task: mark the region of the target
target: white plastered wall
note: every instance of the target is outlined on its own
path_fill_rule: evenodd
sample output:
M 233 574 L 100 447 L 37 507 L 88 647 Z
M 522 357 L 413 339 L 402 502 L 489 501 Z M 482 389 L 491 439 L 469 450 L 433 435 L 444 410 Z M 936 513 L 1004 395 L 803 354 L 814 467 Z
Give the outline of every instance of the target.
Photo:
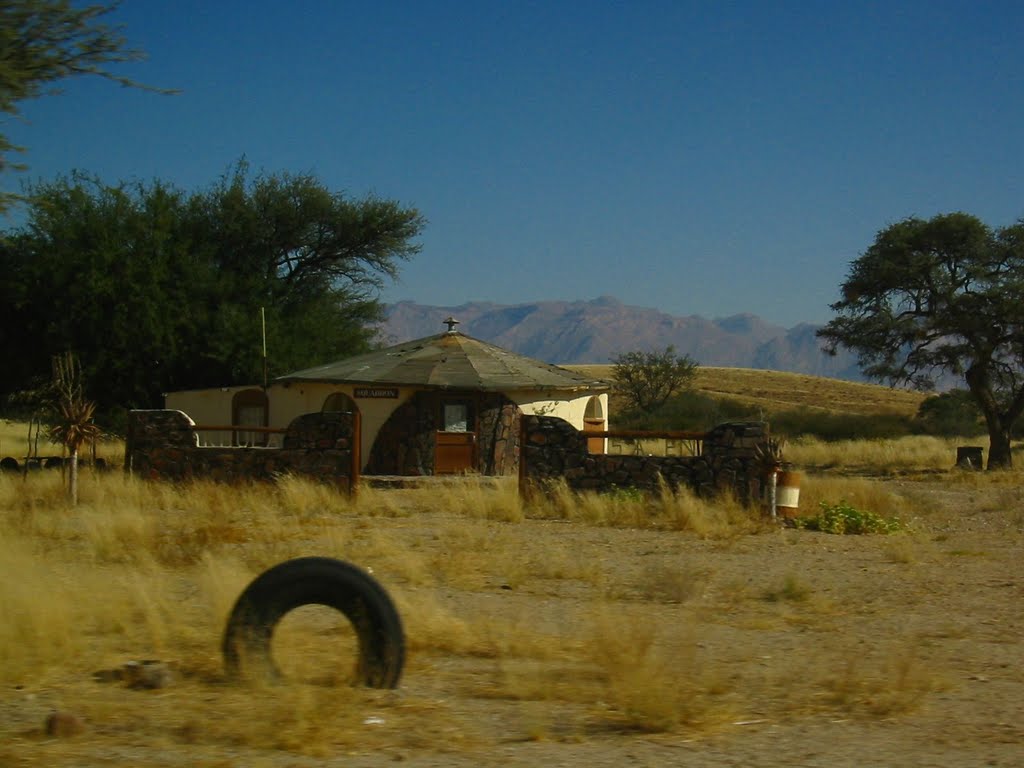
M 539 395 L 535 392 L 511 392 L 506 395 L 517 404 L 525 415 L 542 415 L 562 418 L 580 431 L 586 431 L 585 418 L 603 418 L 603 429 L 608 430 L 608 392 L 597 393 L 586 391 L 584 392 L 562 392 Z M 607 452 L 609 442 L 605 438 L 600 445 L 600 452 Z M 592 451 L 599 450 L 592 447 Z
M 541 415 L 562 418 L 581 431 L 584 429 L 584 419 L 587 415 L 587 410 L 592 398 L 596 398 L 596 404 L 601 418 L 608 419 L 608 394 L 604 392 L 596 394 L 592 392 L 559 392 L 539 393 L 535 391 L 514 391 L 506 393 L 507 397 L 518 405 L 524 415 Z
M 354 385 L 303 382 L 272 385 L 266 390 L 269 404 L 268 427 L 285 428 L 298 416 L 321 411 L 326 400 L 331 394 L 342 392 L 354 400 L 361 416 L 361 455 L 364 466 L 380 429 L 392 412 L 413 395 L 417 389 L 399 386 L 397 398 L 354 398 Z M 167 393 L 165 397 L 165 408 L 184 411 L 196 424 L 226 426 L 232 423 L 232 400 L 237 392 L 260 387 L 239 386 Z M 204 444 L 228 444 L 231 438 L 230 432 L 200 432 L 200 441 Z
M 173 392 L 165 394 L 165 408 L 185 412 L 197 425 L 220 426 L 231 426 L 233 417 L 232 404 L 234 396 L 239 392 L 252 389 L 261 389 L 258 385 L 238 386 Z M 200 431 L 199 436 L 200 443 L 206 445 L 228 445 L 232 439 L 230 432 L 216 432 Z
M 410 387 L 391 387 L 398 390 L 398 398 L 354 398 L 355 385 L 302 382 L 296 382 L 285 385 L 275 385 L 270 388 L 270 418 L 272 426 L 286 426 L 299 415 L 321 411 L 326 400 L 330 395 L 339 392 L 344 393 L 354 401 L 361 415 L 361 436 L 360 447 L 363 467 L 368 461 L 373 444 L 381 428 L 395 410 L 413 396 L 417 390 Z

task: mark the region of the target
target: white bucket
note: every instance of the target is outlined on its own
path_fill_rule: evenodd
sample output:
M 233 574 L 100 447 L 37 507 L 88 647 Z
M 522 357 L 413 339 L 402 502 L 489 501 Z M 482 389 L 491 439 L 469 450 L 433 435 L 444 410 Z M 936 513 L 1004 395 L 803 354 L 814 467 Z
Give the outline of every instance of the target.
M 776 512 L 779 517 L 789 518 L 798 516 L 800 474 L 792 471 L 779 471 L 776 476 Z

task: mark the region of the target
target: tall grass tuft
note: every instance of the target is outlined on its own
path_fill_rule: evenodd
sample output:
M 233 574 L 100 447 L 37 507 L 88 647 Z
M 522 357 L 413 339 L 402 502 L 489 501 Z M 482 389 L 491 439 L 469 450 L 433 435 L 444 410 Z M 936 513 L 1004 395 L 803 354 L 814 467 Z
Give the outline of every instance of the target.
M 582 650 L 583 657 L 597 669 L 600 699 L 605 705 L 594 712 L 597 718 L 613 728 L 646 732 L 674 731 L 683 728 L 707 728 L 724 716 L 726 710 L 718 703 L 725 690 L 719 681 L 710 679 L 697 659 L 697 643 L 691 632 L 684 632 L 669 645 L 651 625 L 637 617 L 624 616 L 622 606 L 598 609 L 592 620 L 590 632 Z
M 513 478 L 492 479 L 488 478 L 461 478 L 442 489 L 441 494 L 446 508 L 453 513 L 472 518 L 505 522 L 521 522 L 524 518 L 524 511 L 517 484 Z
M 653 508 L 656 521 L 663 527 L 669 530 L 693 532 L 705 538 L 727 538 L 743 533 L 751 533 L 760 527 L 758 512 L 739 503 L 732 495 L 724 494 L 712 499 L 701 498 L 688 488 L 682 487 L 673 489 L 662 483 Z
M 855 651 L 850 653 L 845 663 L 822 680 L 821 684 L 827 691 L 829 702 L 843 712 L 864 717 L 888 717 L 913 711 L 920 707 L 928 694 L 949 687 L 946 680 L 919 660 L 916 642 L 905 641 L 901 643 L 886 643 L 881 652 L 881 659 L 869 659 Z
M 563 480 L 544 485 L 543 492 L 533 494 L 527 512 L 529 518 L 556 519 L 598 526 L 642 528 L 692 532 L 707 538 L 725 538 L 757 530 L 759 513 L 738 503 L 733 497 L 723 494 L 711 499 L 703 499 L 684 487 L 673 489 L 663 483 L 655 494 L 625 488 L 612 493 L 578 492 L 571 489 Z

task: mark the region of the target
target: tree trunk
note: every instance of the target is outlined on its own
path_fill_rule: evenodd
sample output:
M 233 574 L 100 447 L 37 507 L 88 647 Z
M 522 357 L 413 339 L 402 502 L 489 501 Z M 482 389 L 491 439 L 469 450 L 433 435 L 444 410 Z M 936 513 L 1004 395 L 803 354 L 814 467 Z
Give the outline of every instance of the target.
M 69 471 L 68 492 L 70 500 L 73 506 L 77 506 L 78 500 L 78 450 L 75 449 L 70 452 Z
M 991 386 L 988 370 L 981 364 L 971 366 L 965 373 L 965 380 L 984 417 L 990 441 L 987 470 L 1012 468 L 1011 442 L 1010 432 L 1014 420 L 1019 413 L 1019 404 L 1015 403 L 1008 412 L 1002 412 Z
M 1002 427 L 989 430 L 990 443 L 987 470 L 997 470 L 1012 469 L 1011 439 L 1010 430 Z

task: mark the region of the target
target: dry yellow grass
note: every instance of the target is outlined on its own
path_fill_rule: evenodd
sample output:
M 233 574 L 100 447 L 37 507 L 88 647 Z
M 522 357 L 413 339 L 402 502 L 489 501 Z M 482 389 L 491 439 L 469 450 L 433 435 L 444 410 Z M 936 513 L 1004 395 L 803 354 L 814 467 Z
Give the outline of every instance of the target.
M 955 465 L 957 446 L 977 442 L 977 437 L 966 441 L 962 438 L 944 438 L 921 435 L 882 439 L 828 441 L 807 437 L 787 441 L 784 445 L 784 458 L 794 466 L 819 470 L 837 470 L 878 475 L 888 475 L 911 472 L 948 471 Z
M 61 446 L 50 442 L 46 435 L 45 427 L 39 434 L 33 425 L 30 434 L 29 423 L 0 419 L 0 458 L 13 457 L 21 464 L 26 456 L 61 456 Z M 123 461 L 124 445 L 122 440 L 114 436 L 104 436 L 95 442 L 96 457 L 103 458 L 106 462 L 119 464 Z M 80 457 L 84 460 L 92 459 L 93 449 L 91 442 L 81 446 Z
M 515 613 L 457 618 L 438 600 L 416 594 L 421 589 L 474 593 L 531 587 L 537 580 L 591 583 L 604 578 L 558 542 L 539 543 L 522 531 L 489 521 L 474 503 L 485 490 L 454 489 L 438 498 L 438 490 L 406 500 L 407 517 L 392 515 L 402 529 L 425 503 L 447 510 L 440 519 L 432 514 L 429 545 L 421 548 L 398 531 L 382 533 L 361 512 L 375 497 L 353 500 L 293 479 L 274 487 L 232 488 L 201 483 L 184 487 L 142 483 L 118 474 L 84 484 L 81 505 L 73 511 L 63 503 L 58 478 L 45 474 L 25 480 L 0 479 L 3 541 L 0 605 L 0 676 L 5 684 L 34 689 L 72 680 L 78 709 L 91 720 L 118 719 L 117 692 L 100 686 L 81 696 L 89 673 L 143 657 L 170 660 L 182 678 L 164 708 L 150 696 L 140 729 L 189 742 L 237 743 L 256 748 L 325 756 L 364 737 L 365 709 L 377 694 L 345 688 L 354 664 L 354 641 L 344 624 L 318 608 L 303 609 L 286 618 L 273 648 L 291 682 L 263 703 L 242 705 L 239 693 L 220 684 L 218 640 L 233 599 L 256 573 L 273 563 L 301 554 L 325 554 L 367 564 L 383 582 L 393 585 L 408 628 L 412 656 L 409 675 L 430 674 L 433 654 L 471 658 L 525 658 L 574 665 L 589 671 L 554 698 L 580 707 L 580 718 L 610 719 L 623 727 L 662 730 L 684 724 L 683 713 L 670 701 L 646 705 L 621 668 L 609 669 L 601 636 L 589 642 L 515 617 Z M 447 709 L 437 703 L 412 712 L 419 733 L 446 733 Z M 398 729 L 407 716 L 407 706 L 392 702 L 380 705 Z M 645 664 L 659 665 L 649 639 L 641 664 L 628 675 L 647 675 Z M 509 688 L 529 687 L 530 671 L 506 680 Z M 518 509 L 497 489 L 493 507 Z M 448 748 L 446 736 L 423 737 L 432 748 Z M 604 699 L 608 712 L 591 713 L 584 703 Z M 216 726 L 205 714 L 212 699 L 222 716 Z M 618 660 L 635 647 L 630 643 L 615 653 Z M 551 673 L 534 666 L 542 680 Z
M 78 765 L 115 748 L 143 767 L 169 751 L 190 763 L 230 746 L 242 764 L 288 765 L 295 756 L 322 758 L 381 752 L 385 759 L 421 752 L 474 759 L 502 739 L 568 744 L 650 731 L 690 739 L 766 714 L 774 721 L 836 713 L 855 718 L 893 717 L 917 711 L 944 682 L 947 657 L 906 642 L 851 657 L 849 627 L 889 623 L 877 601 L 898 598 L 879 585 L 849 582 L 811 565 L 821 559 L 816 534 L 777 530 L 730 502 L 712 503 L 665 491 L 658 498 L 572 496 L 563 487 L 524 503 L 508 488 L 466 483 L 397 492 L 370 490 L 355 500 L 298 479 L 248 488 L 143 483 L 115 472 L 85 481 L 79 508 L 66 506 L 58 477 L 44 473 L 28 479 L 0 477 L 0 681 L 32 697 L 0 719 L 0 759 L 27 765 Z M 287 616 L 275 638 L 274 652 L 288 682 L 266 691 L 224 684 L 218 643 L 229 608 L 247 582 L 265 567 L 290 557 L 313 554 L 340 557 L 370 568 L 394 595 L 407 629 L 410 658 L 401 692 L 364 691 L 348 686 L 356 654 L 351 630 L 331 611 L 310 607 Z M 907 498 L 869 478 L 812 477 L 803 489 L 807 500 L 847 498 L 854 505 L 907 512 Z M 170 661 L 178 675 L 172 687 L 156 693 L 92 681 L 92 672 L 147 657 Z M 927 555 L 879 542 L 866 548 L 833 536 L 831 545 L 874 560 L 880 568 L 921 568 L 947 556 L 935 544 Z M 38 739 L 43 717 L 52 708 L 69 708 L 89 720 L 88 734 L 51 749 Z M 801 646 L 795 631 L 813 633 L 813 644 L 767 676 L 757 659 Z M 742 566 L 755 550 L 767 554 L 754 571 Z M 911 595 L 923 587 L 913 577 L 901 590 Z
M 838 414 L 867 415 L 880 415 L 885 414 L 914 416 L 926 393 L 892 388 L 875 384 L 850 382 L 801 374 L 768 370 L 701 366 L 697 370 L 694 386 L 697 391 L 709 395 L 726 397 L 758 407 L 768 414 L 790 409 L 807 408 Z M 599 378 L 612 379 L 613 365 L 568 365 L 570 369 L 580 371 Z
M 984 674 L 1001 682 L 976 693 L 957 684 L 982 663 L 969 649 L 985 645 L 988 660 L 1019 657 L 1022 629 L 1002 590 L 1024 539 L 1024 513 L 1018 473 L 950 472 L 952 446 L 915 439 L 874 444 L 794 442 L 786 456 L 804 468 L 800 507 L 809 514 L 824 500 L 907 520 L 912 532 L 884 537 L 838 537 L 782 528 L 727 499 L 711 501 L 686 493 L 577 495 L 558 485 L 524 501 L 513 484 L 462 480 L 397 491 L 364 488 L 355 499 L 298 478 L 249 487 L 145 483 L 116 472 L 83 476 L 80 507 L 67 506 L 58 474 L 0 475 L 0 679 L 9 695 L 0 702 L 0 765 L 172 764 L 290 766 L 357 756 L 367 766 L 414 758 L 423 766 L 491 763 L 496 751 L 543 744 L 545 758 L 524 751 L 518 763 L 578 761 L 606 768 L 639 753 L 647 764 L 672 763 L 681 744 L 726 738 L 729 760 L 757 761 L 765 746 L 744 747 L 745 723 L 766 723 L 773 748 L 784 742 L 824 750 L 828 737 L 810 747 L 808 724 L 884 722 L 887 733 L 914 718 L 903 763 L 922 753 L 950 722 L 971 723 L 987 744 L 998 743 L 995 708 L 1024 694 L 1024 678 L 993 660 Z M 218 645 L 233 601 L 256 573 L 287 558 L 326 554 L 369 567 L 394 597 L 406 628 L 410 656 L 399 692 L 354 689 L 348 684 L 356 657 L 351 628 L 333 612 L 311 606 L 288 615 L 275 635 L 274 653 L 287 681 L 270 689 L 226 683 Z M 91 673 L 152 657 L 173 663 L 175 682 L 163 691 L 138 691 L 94 680 Z M 87 719 L 87 733 L 72 740 L 47 740 L 40 731 L 47 712 L 65 708 Z M 958 755 L 942 766 L 972 762 Z
M 794 373 L 748 369 L 703 367 L 698 369 L 696 384 L 698 389 L 709 394 L 722 395 L 761 405 L 769 412 L 792 407 L 802 407 L 822 409 L 833 413 L 874 415 L 891 414 L 913 416 L 926 394 L 874 384 L 849 382 Z

